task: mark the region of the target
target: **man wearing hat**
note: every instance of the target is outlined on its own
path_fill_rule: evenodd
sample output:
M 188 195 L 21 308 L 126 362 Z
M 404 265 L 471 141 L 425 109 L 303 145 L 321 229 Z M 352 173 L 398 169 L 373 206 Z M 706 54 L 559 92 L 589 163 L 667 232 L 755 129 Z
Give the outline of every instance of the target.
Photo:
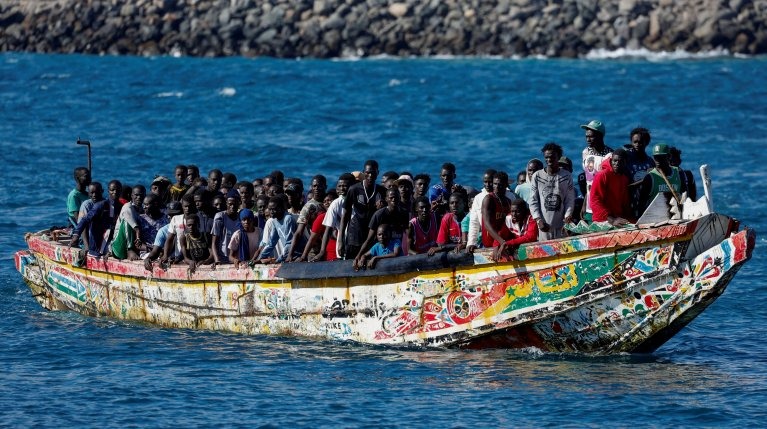
M 652 155 L 657 167 L 650 170 L 644 178 L 640 187 L 640 203 L 641 211 L 644 212 L 649 205 L 659 193 L 665 193 L 667 200 L 672 197 L 679 200 L 681 194 L 686 191 L 680 176 L 679 168 L 671 166 L 669 161 L 670 149 L 669 144 L 661 143 L 653 146 Z
M 586 180 L 586 193 L 581 216 L 584 220 L 591 221 L 592 211 L 589 202 L 589 195 L 592 184 L 597 172 L 601 169 L 602 162 L 612 153 L 613 149 L 605 145 L 604 138 L 606 131 L 604 124 L 598 120 L 592 120 L 580 127 L 585 130 L 585 139 L 587 144 L 582 153 L 582 165 Z

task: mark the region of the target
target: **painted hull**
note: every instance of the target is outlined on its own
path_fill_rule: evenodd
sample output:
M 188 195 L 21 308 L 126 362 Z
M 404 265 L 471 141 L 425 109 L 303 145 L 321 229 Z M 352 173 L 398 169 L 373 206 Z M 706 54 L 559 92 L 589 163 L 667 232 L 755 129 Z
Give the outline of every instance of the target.
M 70 310 L 91 316 L 140 321 L 167 327 L 216 330 L 247 334 L 293 335 L 387 345 L 485 348 L 492 347 L 515 348 L 535 347 L 546 351 L 603 354 L 626 352 L 650 352 L 661 346 L 719 296 L 737 271 L 751 256 L 756 236 L 750 228 L 737 232 L 738 222 L 724 215 L 710 214 L 698 219 L 645 228 L 617 230 L 522 246 L 513 260 L 493 262 L 488 250 L 465 256 L 449 254 L 413 256 L 382 261 L 375 270 L 354 273 L 348 261 L 257 266 L 253 268 L 201 268 L 192 275 L 182 266 L 146 271 L 142 263 L 88 258 L 77 267 L 77 250 L 50 240 L 43 234 L 28 234 L 29 249 L 15 254 L 16 266 L 41 306 L 51 310 Z

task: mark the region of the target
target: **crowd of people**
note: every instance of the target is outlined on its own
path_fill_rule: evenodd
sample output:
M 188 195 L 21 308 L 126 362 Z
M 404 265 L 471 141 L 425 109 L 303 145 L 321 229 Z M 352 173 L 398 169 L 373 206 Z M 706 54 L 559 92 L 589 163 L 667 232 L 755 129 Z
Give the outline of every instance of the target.
M 102 183 L 92 181 L 89 169 L 80 166 L 74 170 L 75 188 L 68 194 L 67 209 L 72 231 L 71 246 L 80 246 L 91 255 L 143 261 L 149 271 L 156 261 L 163 267 L 184 261 L 192 272 L 200 265 L 239 267 L 243 265 L 351 259 L 355 269 L 374 269 L 380 259 L 419 254 L 434 255 L 439 252 L 472 252 L 478 248 L 493 248 L 494 259 L 513 258 L 520 244 L 559 238 L 568 234 L 565 224 L 581 222 L 606 222 L 616 227 L 635 222 L 658 194 L 679 200 L 684 193 L 696 200 L 696 186 L 691 172 L 681 169 L 681 151 L 664 143 L 653 145 L 650 156 L 646 153 L 652 139 L 647 128 L 635 128 L 629 133 L 630 142 L 616 151 L 604 144 L 605 125 L 595 119 L 582 126 L 586 143 L 581 155 L 582 170 L 574 179 L 573 164 L 557 143 L 546 143 L 541 150 L 541 159 L 531 159 L 511 184 L 508 172 L 489 169 L 482 174 L 482 189 L 456 184 L 456 165 L 444 162 L 440 170 L 440 180 L 433 184 L 430 175 L 386 171 L 378 184 L 379 166 L 375 160 L 366 160 L 362 170 L 340 174 L 333 189 L 329 190 L 325 175 L 314 175 L 306 193 L 302 179 L 288 178 L 279 170 L 251 181 L 238 181 L 235 174 L 213 169 L 204 178 L 196 165 L 177 165 L 174 171 L 174 182 L 163 176 L 155 177 L 148 190 L 142 185 L 124 187 L 118 180 L 109 181 L 105 199 Z

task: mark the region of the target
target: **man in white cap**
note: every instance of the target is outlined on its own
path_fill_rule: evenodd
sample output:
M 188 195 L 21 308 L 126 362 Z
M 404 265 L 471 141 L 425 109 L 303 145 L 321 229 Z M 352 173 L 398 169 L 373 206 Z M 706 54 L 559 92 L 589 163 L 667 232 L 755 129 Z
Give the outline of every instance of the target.
M 586 180 L 586 193 L 584 203 L 581 212 L 581 218 L 591 223 L 592 215 L 592 211 L 589 202 L 589 195 L 591 186 L 597 172 L 601 169 L 601 165 L 604 159 L 608 158 L 613 151 L 613 149 L 605 145 L 604 141 L 605 131 L 605 126 L 600 120 L 593 120 L 586 124 L 580 127 L 585 130 L 585 139 L 587 144 L 582 153 L 582 164 Z

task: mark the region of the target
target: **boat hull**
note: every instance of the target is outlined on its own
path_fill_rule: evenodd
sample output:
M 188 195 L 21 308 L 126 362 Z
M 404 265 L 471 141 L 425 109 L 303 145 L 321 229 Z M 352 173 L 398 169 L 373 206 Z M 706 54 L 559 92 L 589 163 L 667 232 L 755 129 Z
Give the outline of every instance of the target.
M 16 265 L 38 302 L 49 310 L 71 310 L 90 316 L 140 321 L 166 327 L 213 330 L 248 334 L 296 335 L 373 344 L 435 347 L 504 348 L 534 347 L 548 351 L 604 354 L 653 351 L 694 318 L 722 293 L 736 272 L 751 256 L 755 238 L 752 230 L 737 231 L 737 222 L 725 216 L 712 214 L 696 220 L 648 228 L 613 231 L 523 246 L 513 260 L 491 261 L 487 250 L 468 257 L 444 254 L 429 258 L 425 255 L 383 261 L 376 270 L 353 272 L 349 261 L 258 266 L 239 270 L 202 268 L 191 274 L 183 267 L 145 271 L 142 263 L 92 259 L 79 260 L 77 250 L 47 240 L 40 233 L 28 237 L 29 249 L 16 253 Z

